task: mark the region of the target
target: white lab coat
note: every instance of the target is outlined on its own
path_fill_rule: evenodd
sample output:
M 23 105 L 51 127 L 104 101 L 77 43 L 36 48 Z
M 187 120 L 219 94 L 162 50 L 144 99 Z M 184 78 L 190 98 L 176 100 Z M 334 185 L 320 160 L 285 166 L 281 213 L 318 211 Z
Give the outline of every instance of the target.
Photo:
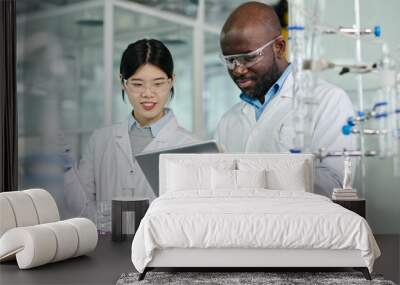
M 292 106 L 293 77 L 290 73 L 279 93 L 269 103 L 257 122 L 255 118 L 255 108 L 247 103 L 240 102 L 233 106 L 222 118 L 217 127 L 215 135 L 216 140 L 225 147 L 227 152 L 268 152 L 272 153 L 287 152 L 293 147 L 293 140 L 295 133 L 292 118 L 294 114 Z M 316 151 L 321 148 L 327 151 L 340 151 L 344 149 L 355 149 L 357 145 L 354 136 L 344 136 L 341 132 L 342 127 L 346 122 L 347 118 L 354 115 L 352 104 L 346 93 L 341 89 L 319 79 L 314 90 L 319 103 L 315 108 L 313 124 L 307 127 L 312 128 L 312 135 L 311 150 Z M 314 192 L 331 197 L 332 188 L 341 186 L 343 178 L 343 158 L 327 158 L 320 162 L 316 160 L 315 175 Z
M 131 147 L 128 130 L 128 119 L 122 123 L 99 129 L 94 131 L 89 141 L 87 150 L 79 164 L 79 168 L 74 167 L 66 172 L 64 177 L 67 202 L 70 207 L 74 208 L 75 212 L 79 213 L 84 209 L 82 214 L 94 220 L 96 213 L 96 201 L 111 201 L 113 197 L 120 196 L 128 196 L 132 194 L 138 197 L 145 197 L 154 198 L 154 194 L 137 162 L 133 160 Z M 155 150 L 161 148 L 176 146 L 191 143 L 196 141 L 190 132 L 179 126 L 174 115 L 143 151 Z

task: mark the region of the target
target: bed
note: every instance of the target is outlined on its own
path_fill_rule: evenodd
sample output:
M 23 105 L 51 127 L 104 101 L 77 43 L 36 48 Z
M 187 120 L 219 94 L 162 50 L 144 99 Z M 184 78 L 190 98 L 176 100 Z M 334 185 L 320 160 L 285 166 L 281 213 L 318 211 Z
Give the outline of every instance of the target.
M 160 267 L 166 268 L 177 267 L 233 267 L 238 269 L 260 267 L 351 267 L 361 270 L 366 278 L 370 279 L 374 261 L 380 254 L 379 248 L 365 219 L 322 196 L 313 194 L 313 155 L 301 154 L 166 154 L 160 156 L 160 196 L 152 202 L 135 235 L 132 245 L 132 263 L 141 274 L 138 279 L 143 279 L 147 271 Z

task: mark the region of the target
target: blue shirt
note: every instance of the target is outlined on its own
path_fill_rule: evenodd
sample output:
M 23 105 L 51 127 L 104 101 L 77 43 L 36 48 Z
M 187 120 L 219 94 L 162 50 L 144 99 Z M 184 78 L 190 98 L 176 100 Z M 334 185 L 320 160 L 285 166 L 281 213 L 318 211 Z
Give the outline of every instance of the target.
M 280 77 L 273 85 L 268 91 L 265 96 L 265 99 L 263 104 L 260 102 L 258 98 L 253 98 L 248 96 L 244 93 L 240 93 L 240 99 L 245 102 L 255 107 L 256 113 L 256 118 L 257 122 L 266 107 L 273 97 L 278 94 L 282 87 L 285 81 L 290 73 L 292 69 L 292 67 L 290 63 L 288 66 Z
M 157 121 L 150 125 L 146 126 L 142 128 L 131 113 L 128 118 L 128 122 L 129 130 L 131 133 L 133 127 L 136 127 L 142 129 L 149 128 L 154 139 L 160 131 L 169 121 L 172 117 L 173 115 L 169 108 L 164 108 L 164 112 L 165 112 L 164 116 Z

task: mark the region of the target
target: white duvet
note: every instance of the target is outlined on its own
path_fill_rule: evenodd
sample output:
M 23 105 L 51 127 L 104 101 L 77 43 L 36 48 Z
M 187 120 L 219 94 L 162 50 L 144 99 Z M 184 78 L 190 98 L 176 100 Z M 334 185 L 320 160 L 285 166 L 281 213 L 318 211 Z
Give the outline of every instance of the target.
M 196 191 L 173 192 L 165 194 L 153 201 L 145 216 L 141 222 L 132 244 L 132 261 L 136 269 L 141 273 L 152 258 L 155 249 L 176 248 L 257 248 L 322 249 L 359 249 L 367 267 L 372 271 L 374 260 L 381 254 L 367 222 L 360 216 L 334 203 L 327 198 L 319 195 L 304 192 L 252 189 L 230 192 L 209 193 Z

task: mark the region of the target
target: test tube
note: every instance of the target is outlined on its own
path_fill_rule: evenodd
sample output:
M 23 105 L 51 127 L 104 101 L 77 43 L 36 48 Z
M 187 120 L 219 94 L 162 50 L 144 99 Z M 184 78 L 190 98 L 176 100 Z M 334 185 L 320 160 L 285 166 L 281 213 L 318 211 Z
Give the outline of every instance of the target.
M 305 17 L 305 0 L 289 0 L 290 26 L 288 27 L 290 35 L 290 56 L 293 67 L 292 71 L 294 79 L 292 106 L 294 112 L 293 121 L 295 128 L 295 136 L 293 139 L 293 147 L 290 151 L 294 153 L 305 151 L 311 151 L 312 125 L 315 105 L 318 104 L 313 93 L 315 82 L 315 74 L 308 70 L 304 70 L 304 61 L 312 59 L 319 54 L 319 33 L 315 28 L 323 11 L 324 6 L 322 1 L 307 1 L 307 4 L 311 4 L 312 15 L 309 17 Z
M 389 114 L 388 109 L 388 102 L 384 101 L 378 101 L 373 108 L 374 112 L 374 118 L 378 120 L 378 128 L 377 132 L 379 145 L 379 157 L 383 159 L 390 156 L 391 150 L 390 139 L 391 135 L 389 131 L 389 122 L 388 118 Z M 378 93 L 380 94 L 380 99 L 382 100 L 386 94 L 382 90 Z
M 323 34 L 337 34 L 356 35 L 358 32 L 357 28 L 351 27 L 343 27 L 341 26 L 337 28 L 323 28 L 325 27 L 319 28 L 321 29 Z M 363 35 L 372 35 L 378 38 L 381 36 L 381 25 L 377 25 L 372 28 L 361 28 L 358 34 Z
M 290 24 L 288 28 L 290 41 L 290 60 L 292 63 L 292 71 L 294 82 L 293 87 L 292 108 L 294 113 L 293 118 L 293 123 L 295 130 L 295 136 L 293 139 L 293 148 L 289 150 L 293 153 L 297 153 L 302 151 L 304 147 L 304 111 L 302 99 L 304 96 L 304 87 L 301 82 L 304 82 L 304 76 L 303 63 L 305 55 L 306 45 L 305 41 L 306 41 L 304 30 L 305 30 L 305 19 L 304 15 L 305 9 L 305 4 L 304 0 L 291 0 L 288 2 L 289 6 L 289 20 Z
M 398 50 L 398 56 L 397 61 L 398 60 L 396 67 L 395 86 L 394 107 L 395 105 L 394 116 L 394 130 L 393 137 L 394 135 L 393 142 L 393 173 L 395 177 L 400 177 L 400 47 Z

